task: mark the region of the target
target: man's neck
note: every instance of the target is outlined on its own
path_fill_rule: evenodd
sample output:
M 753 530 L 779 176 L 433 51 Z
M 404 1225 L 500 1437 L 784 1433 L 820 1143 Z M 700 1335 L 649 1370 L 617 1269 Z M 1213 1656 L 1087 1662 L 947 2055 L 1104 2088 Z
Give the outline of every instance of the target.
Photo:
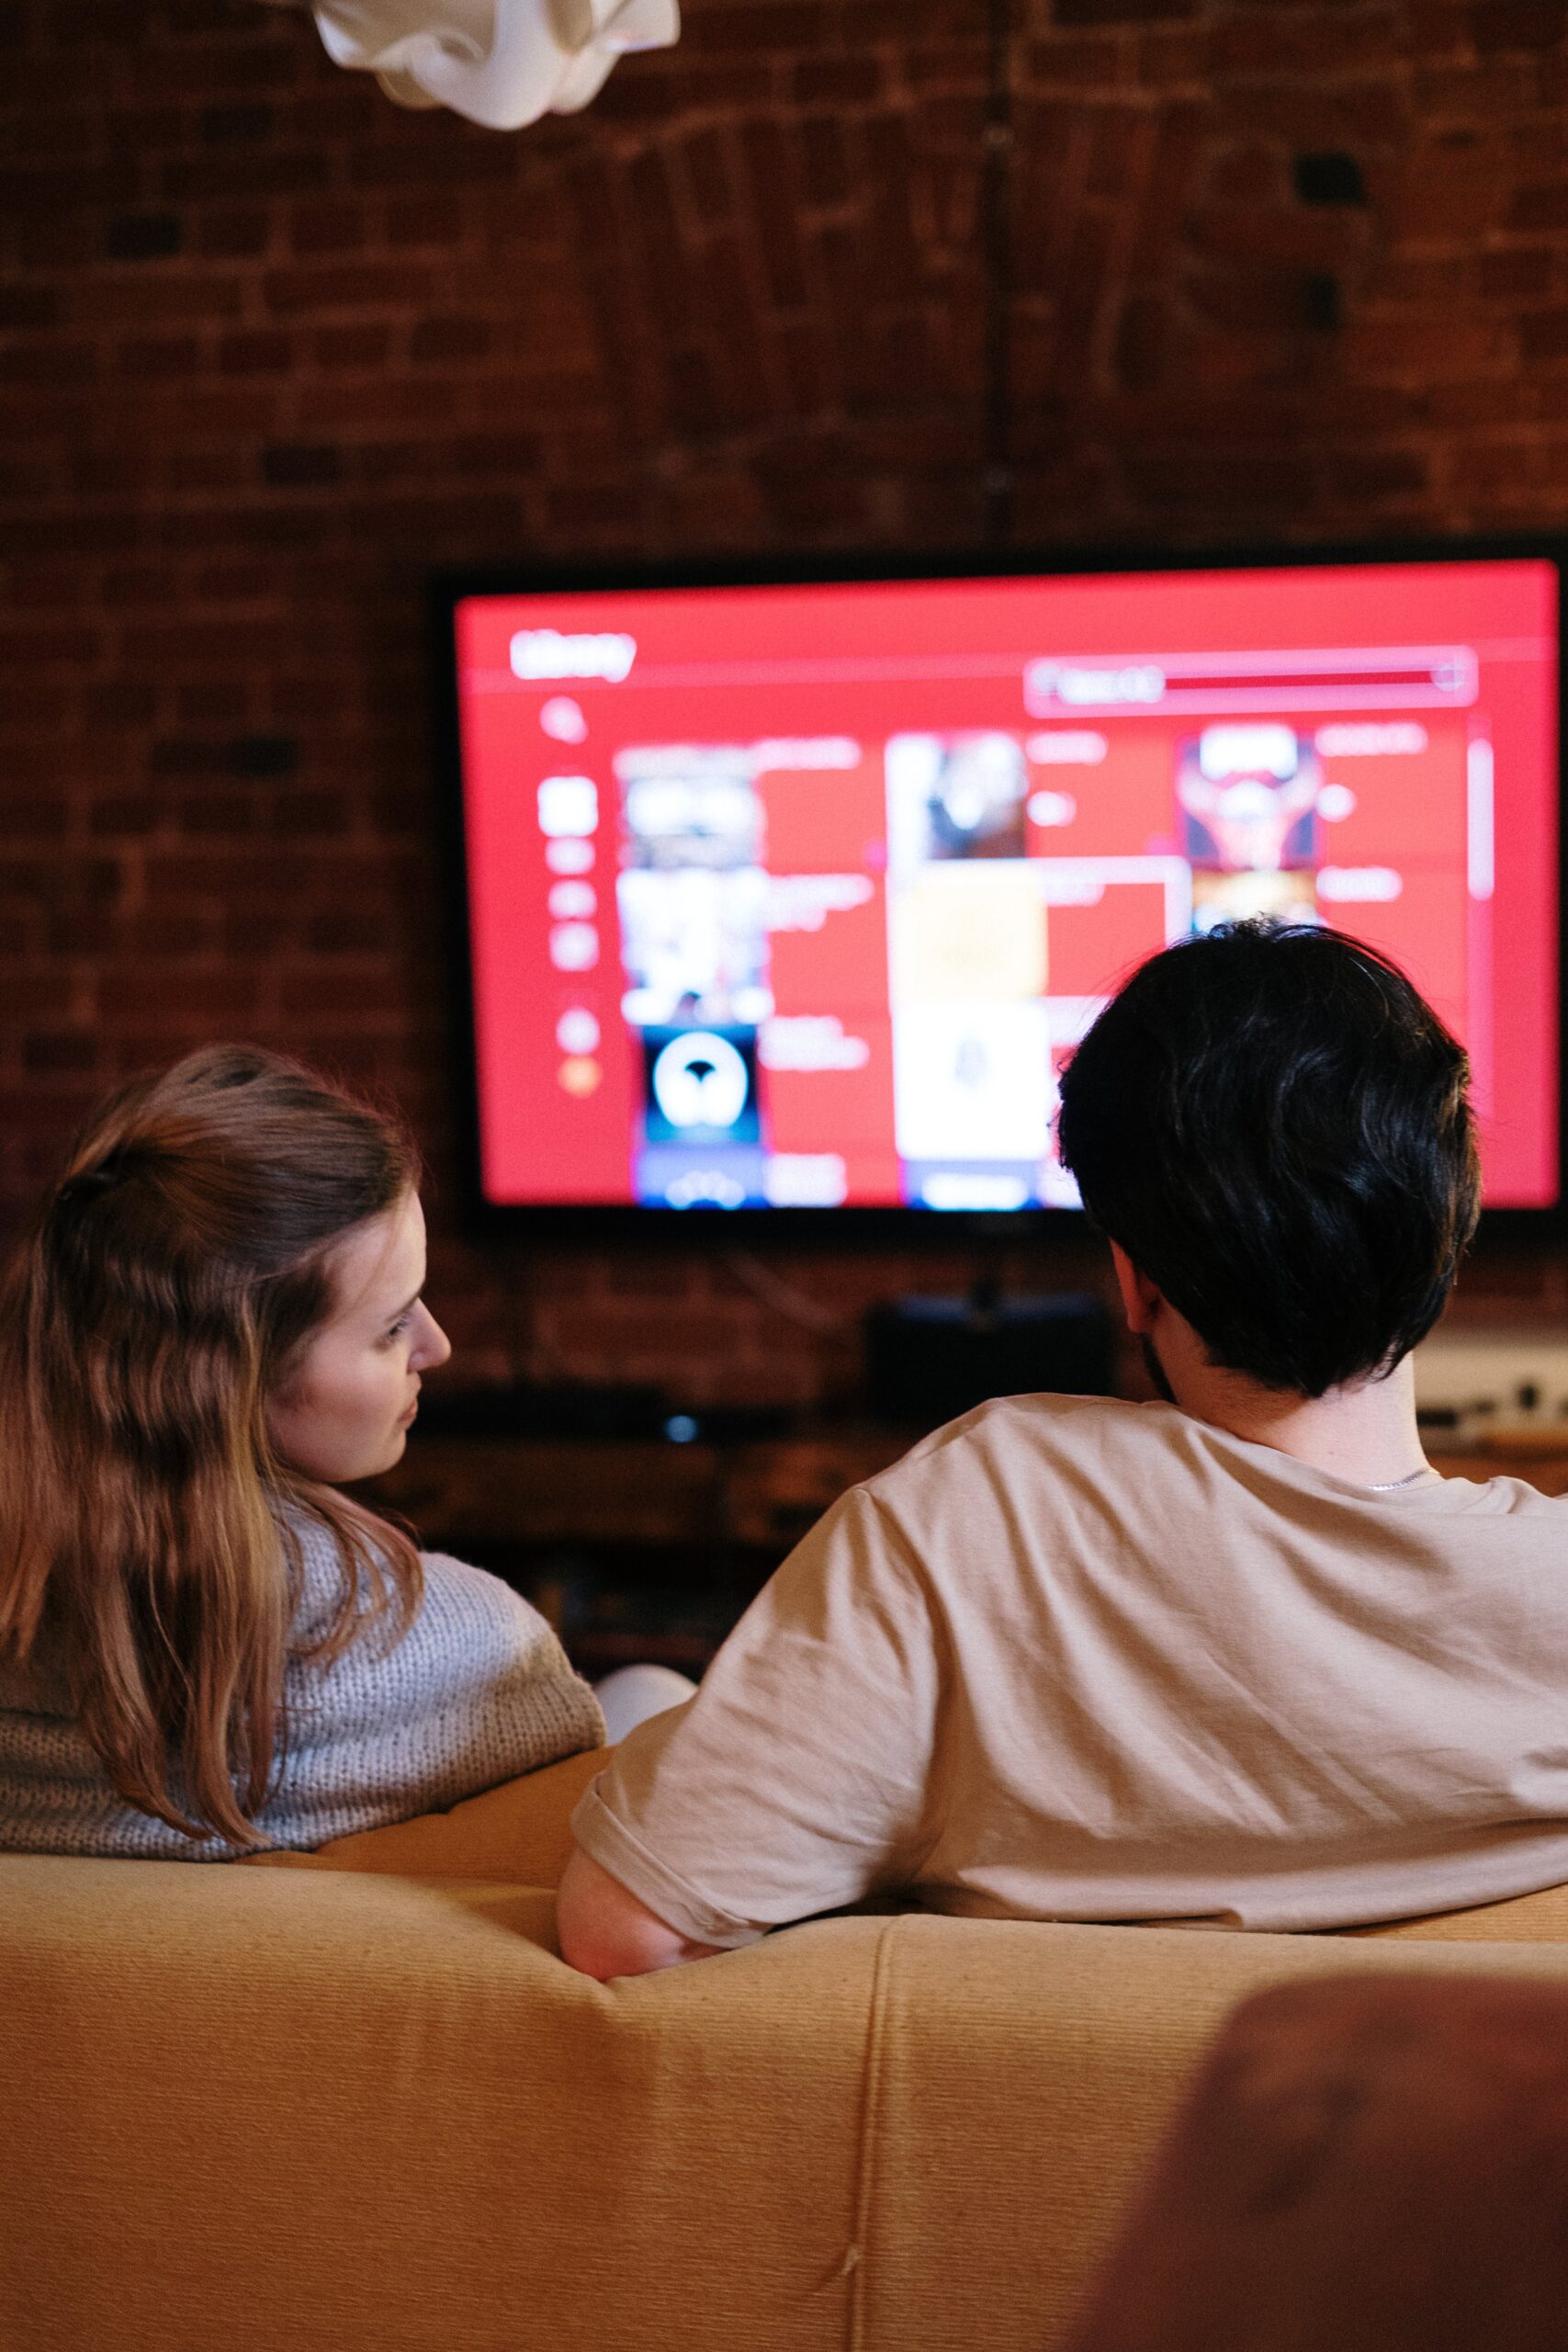
M 1270 1447 L 1309 1465 L 1371 1487 L 1397 1485 L 1427 1468 L 1416 1424 L 1413 1364 L 1408 1357 L 1385 1378 L 1332 1390 L 1317 1399 L 1268 1388 L 1244 1376 L 1210 1365 L 1200 1345 L 1189 1347 L 1168 1323 L 1158 1334 L 1158 1352 L 1177 1405 L 1189 1415 L 1245 1440 Z
M 1141 1340 L 1162 1394 L 1192 1418 L 1368 1487 L 1397 1486 L 1427 1469 L 1416 1424 L 1413 1363 L 1407 1356 L 1387 1377 L 1337 1388 L 1317 1398 L 1267 1387 L 1247 1376 L 1214 1366 L 1195 1329 L 1114 1240 L 1111 1241 L 1112 1261 L 1130 1330 Z

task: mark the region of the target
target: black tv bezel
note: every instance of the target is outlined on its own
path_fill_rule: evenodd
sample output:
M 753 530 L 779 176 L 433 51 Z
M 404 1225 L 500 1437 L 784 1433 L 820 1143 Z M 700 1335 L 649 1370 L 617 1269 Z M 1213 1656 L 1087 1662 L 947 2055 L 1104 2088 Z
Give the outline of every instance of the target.
M 430 575 L 427 590 L 437 785 L 440 795 L 450 1025 L 463 1224 L 478 1237 L 543 1242 L 711 1243 L 750 1248 L 761 1241 L 826 1250 L 840 1245 L 964 1251 L 1083 1237 L 1087 1224 L 1082 1210 L 1043 1206 L 1010 1212 L 934 1211 L 911 1205 L 671 1210 L 649 1204 L 511 1204 L 488 1198 L 483 1185 L 456 632 L 457 606 L 468 597 L 927 581 L 1083 577 L 1531 560 L 1551 561 L 1558 572 L 1558 838 L 1557 1134 L 1559 1199 L 1552 1206 L 1483 1209 L 1479 1240 L 1499 1250 L 1568 1242 L 1568 856 L 1564 742 L 1568 723 L 1564 594 L 1568 587 L 1568 537 L 1542 533 L 1291 546 L 1280 543 L 1173 550 L 1142 544 L 1078 548 L 811 551 L 659 561 L 638 559 L 579 565 L 515 563 L 445 568 Z

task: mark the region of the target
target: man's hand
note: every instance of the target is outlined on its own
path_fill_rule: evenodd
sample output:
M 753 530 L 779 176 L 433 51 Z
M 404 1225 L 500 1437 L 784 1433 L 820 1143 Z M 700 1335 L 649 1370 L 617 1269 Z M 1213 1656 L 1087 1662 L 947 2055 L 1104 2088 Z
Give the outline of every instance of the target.
M 689 1940 L 673 1929 L 579 1848 L 574 1848 L 558 1892 L 558 1934 L 562 1958 L 574 1969 L 604 1982 L 615 1976 L 642 1974 L 710 1955 L 720 1948 Z

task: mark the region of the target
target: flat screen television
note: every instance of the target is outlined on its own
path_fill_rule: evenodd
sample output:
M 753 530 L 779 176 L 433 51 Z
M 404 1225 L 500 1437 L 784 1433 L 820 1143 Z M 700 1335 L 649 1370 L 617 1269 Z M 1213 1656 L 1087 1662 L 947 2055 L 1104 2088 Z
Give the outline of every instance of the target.
M 728 1213 L 795 1229 L 918 1211 L 928 1225 L 1076 1206 L 1052 1137 L 1057 1072 L 1119 977 L 1163 944 L 1240 916 L 1330 923 L 1391 954 L 1425 991 L 1471 1051 L 1489 1208 L 1540 1215 L 1559 1205 L 1559 558 L 1550 548 L 1462 548 L 1409 555 L 888 576 L 446 580 L 439 591 L 442 666 L 454 721 L 478 1165 L 483 1201 L 504 1210 Z

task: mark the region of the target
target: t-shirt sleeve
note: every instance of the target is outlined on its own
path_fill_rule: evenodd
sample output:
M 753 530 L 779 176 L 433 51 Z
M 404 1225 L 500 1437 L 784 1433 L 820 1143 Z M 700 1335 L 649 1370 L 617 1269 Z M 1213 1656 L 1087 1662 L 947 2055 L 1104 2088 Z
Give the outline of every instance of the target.
M 634 1731 L 579 1804 L 571 1826 L 583 1849 L 671 1927 L 693 1940 L 738 1947 L 777 1925 L 857 1902 L 879 1887 L 903 1883 L 924 1843 L 939 1691 L 939 1640 L 931 1599 L 917 1565 L 868 1490 L 855 1489 L 840 1500 L 783 1565 L 717 1654 L 694 1699 Z

